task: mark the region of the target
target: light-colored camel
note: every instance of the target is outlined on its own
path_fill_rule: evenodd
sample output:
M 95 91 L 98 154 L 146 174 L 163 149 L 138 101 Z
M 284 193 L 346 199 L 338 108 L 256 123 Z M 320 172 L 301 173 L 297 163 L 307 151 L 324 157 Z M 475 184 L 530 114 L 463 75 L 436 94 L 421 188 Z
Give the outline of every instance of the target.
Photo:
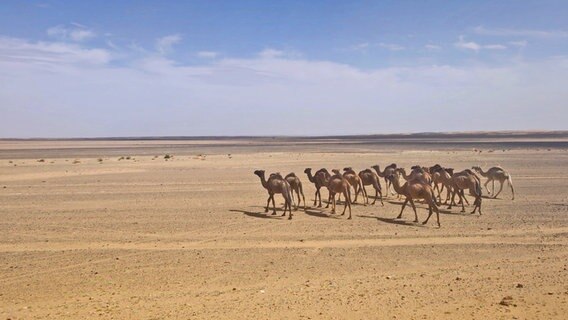
M 377 175 L 385 180 L 385 184 L 387 189 L 385 195 L 389 195 L 389 191 L 393 196 L 395 194 L 394 193 L 391 189 L 391 183 L 387 178 L 389 175 L 394 174 L 394 170 L 398 167 L 397 166 L 394 162 L 384 168 L 384 169 L 381 173 L 380 167 L 379 165 L 375 165 L 370 168 L 372 168 L 376 171 Z
M 297 211 L 302 199 L 304 203 L 304 210 L 306 210 L 306 206 L 305 197 L 303 191 L 303 187 L 300 179 L 293 172 L 286 175 L 285 179 L 289 184 L 291 188 L 291 191 L 292 203 L 294 203 L 294 193 L 295 191 L 298 199 L 298 203 L 296 205 L 296 209 Z
M 512 195 L 512 199 L 513 201 L 515 196 L 514 193 L 514 187 L 513 187 L 511 175 L 501 167 L 493 167 L 484 172 L 481 167 L 475 165 L 472 169 L 488 180 L 484 184 L 484 185 L 489 195 L 492 195 L 494 199 L 500 194 L 503 188 L 504 181 L 507 181 L 511 189 Z M 495 195 L 495 181 L 500 181 L 500 188 L 499 190 Z M 487 184 L 492 181 L 492 191 L 489 191 Z
M 319 170 L 313 176 L 311 172 L 312 168 L 307 168 L 303 171 L 306 173 L 309 180 L 311 182 L 314 184 L 316 189 L 314 202 L 314 206 L 322 207 L 321 193 L 320 189 L 323 187 L 326 187 L 327 179 L 331 176 L 327 170 L 327 169 L 323 168 Z M 319 200 L 319 205 L 318 202 L 318 198 Z M 329 207 L 329 201 L 328 204 Z
M 466 170 L 452 174 L 452 197 L 448 209 L 451 209 L 452 205 L 456 205 L 454 200 L 456 193 L 459 197 L 461 202 L 462 208 L 461 212 L 465 212 L 465 208 L 464 204 L 466 201 L 465 197 L 464 190 L 469 190 L 470 195 L 475 196 L 474 208 L 471 214 L 475 213 L 477 208 L 481 216 L 481 211 L 482 197 L 481 184 L 478 177 L 470 170 L 466 169 Z
M 283 195 L 285 202 L 283 215 L 281 216 L 285 216 L 287 210 L 289 210 L 289 219 L 292 219 L 292 211 L 291 188 L 288 182 L 279 174 L 271 174 L 268 180 L 265 179 L 265 170 L 257 170 L 253 173 L 260 178 L 263 187 L 267 190 L 269 195 L 265 212 L 269 211 L 270 200 L 272 200 L 273 206 L 273 211 L 272 215 L 276 215 L 276 208 L 275 204 L 274 195 L 278 193 Z
M 334 174 L 334 175 L 326 179 L 326 185 L 329 191 L 330 197 L 332 204 L 332 214 L 335 214 L 336 210 L 336 203 L 335 194 L 342 194 L 345 196 L 344 207 L 343 213 L 340 215 L 344 215 L 347 208 L 349 208 L 349 214 L 348 219 L 352 219 L 351 210 L 351 205 L 350 184 L 344 176 L 340 174 Z
M 370 169 L 366 169 L 359 172 L 359 176 L 362 183 L 362 188 L 366 197 L 366 203 L 368 203 L 368 196 L 367 192 L 365 188 L 366 185 L 372 185 L 375 190 L 375 196 L 373 202 L 370 204 L 375 204 L 377 197 L 381 196 L 380 197 L 381 204 L 384 206 L 382 192 L 380 183 L 378 175 Z
M 428 184 L 422 182 L 418 179 L 407 181 L 401 186 L 397 175 L 394 174 L 387 177 L 392 183 L 393 187 L 397 193 L 398 193 L 406 197 L 400 213 L 396 219 L 400 219 L 407 203 L 410 202 L 411 205 L 415 214 L 415 218 L 414 222 L 418 222 L 418 218 L 416 208 L 414 202 L 415 199 L 424 199 L 429 207 L 429 214 L 427 218 L 422 224 L 426 224 L 434 211 L 436 212 L 438 228 L 440 226 L 439 211 L 435 201 L 435 196 L 432 187 Z

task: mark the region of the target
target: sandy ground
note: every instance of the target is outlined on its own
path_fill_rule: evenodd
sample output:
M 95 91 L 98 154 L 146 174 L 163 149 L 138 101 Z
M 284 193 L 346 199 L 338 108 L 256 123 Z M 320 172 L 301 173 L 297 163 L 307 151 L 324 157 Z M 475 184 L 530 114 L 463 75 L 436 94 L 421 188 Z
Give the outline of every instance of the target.
M 364 144 L 353 147 L 327 145 L 319 150 L 317 144 L 272 148 L 240 142 L 238 147 L 217 148 L 214 153 L 200 156 L 199 146 L 187 147 L 161 143 L 158 150 L 137 142 L 110 143 L 106 150 L 103 142 L 39 142 L 0 142 L 0 319 L 166 319 L 273 318 L 386 319 L 565 319 L 568 312 L 568 152 L 561 148 L 523 148 L 475 152 L 469 147 L 433 146 L 411 149 L 385 145 L 369 147 Z M 459 209 L 443 210 L 440 230 L 432 220 L 426 227 L 415 223 L 409 207 L 401 220 L 394 220 L 400 209 L 400 201 L 390 196 L 383 207 L 354 205 L 352 220 L 330 215 L 327 209 L 313 208 L 314 188 L 303 173 L 304 168 L 365 168 L 375 164 L 385 165 L 395 161 L 401 166 L 440 164 L 461 169 L 478 164 L 501 165 L 511 172 L 518 196 L 514 202 L 507 188 L 499 199 L 484 199 L 484 215 L 459 214 Z M 253 169 L 297 173 L 302 179 L 309 210 L 295 212 L 292 220 L 264 214 L 266 192 L 252 173 Z M 427 211 L 419 203 L 419 219 L 425 219 Z M 164 161 L 164 152 L 173 153 L 174 160 Z M 135 159 L 117 160 L 120 153 Z

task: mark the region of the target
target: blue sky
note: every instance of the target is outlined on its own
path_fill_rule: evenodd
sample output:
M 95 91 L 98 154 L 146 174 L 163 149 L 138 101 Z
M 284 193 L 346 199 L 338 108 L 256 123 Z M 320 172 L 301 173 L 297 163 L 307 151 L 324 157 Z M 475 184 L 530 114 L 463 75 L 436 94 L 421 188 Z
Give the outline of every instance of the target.
M 311 135 L 443 131 L 566 129 L 568 93 L 568 1 L 183 1 L 29 1 L 1 1 L 0 6 L 0 82 L 0 137 L 74 137 L 174 135 Z

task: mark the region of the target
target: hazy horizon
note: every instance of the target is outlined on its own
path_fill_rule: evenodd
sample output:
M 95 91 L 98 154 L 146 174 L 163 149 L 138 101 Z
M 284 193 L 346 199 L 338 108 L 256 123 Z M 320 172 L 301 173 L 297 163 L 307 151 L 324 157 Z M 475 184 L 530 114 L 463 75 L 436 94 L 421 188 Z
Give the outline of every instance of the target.
M 291 1 L 272 3 L 263 1 L 123 2 L 117 3 L 54 1 L 37 2 L 3 1 L 0 6 L 0 138 L 68 138 L 190 136 L 311 136 L 393 134 L 430 132 L 566 130 L 568 91 L 568 3 L 560 1 L 482 1 L 468 2 L 436 1 L 431 3 L 346 1 Z

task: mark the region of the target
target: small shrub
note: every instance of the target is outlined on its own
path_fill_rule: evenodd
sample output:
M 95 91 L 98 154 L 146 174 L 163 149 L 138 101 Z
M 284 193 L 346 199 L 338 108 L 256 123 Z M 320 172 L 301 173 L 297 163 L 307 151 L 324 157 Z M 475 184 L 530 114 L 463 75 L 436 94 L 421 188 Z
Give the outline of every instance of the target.
M 164 159 L 168 160 L 169 159 L 173 158 L 173 156 L 169 154 L 166 154 L 164 157 Z
M 45 162 L 45 159 L 40 159 L 38 160 L 36 161 L 38 162 Z

